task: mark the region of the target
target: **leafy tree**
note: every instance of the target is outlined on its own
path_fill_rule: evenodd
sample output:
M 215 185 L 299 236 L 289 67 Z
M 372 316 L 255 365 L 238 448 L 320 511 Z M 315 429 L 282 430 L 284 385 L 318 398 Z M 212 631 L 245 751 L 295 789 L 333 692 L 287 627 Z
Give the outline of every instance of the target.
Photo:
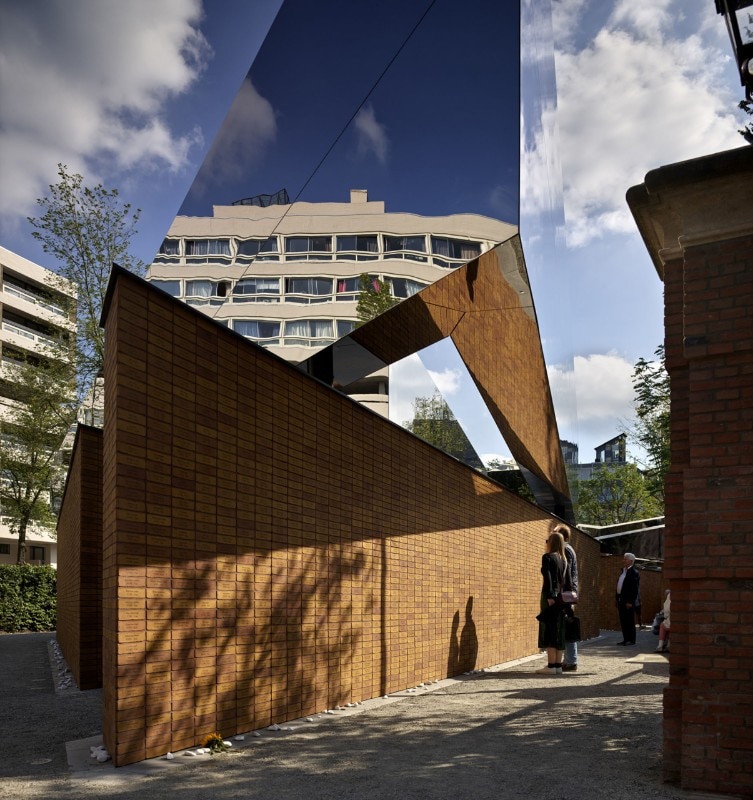
M 664 495 L 664 480 L 670 465 L 670 392 L 669 377 L 666 370 L 664 348 L 662 344 L 655 352 L 655 360 L 647 361 L 642 358 L 636 363 L 633 374 L 634 401 L 637 418 L 632 435 L 647 453 L 648 461 L 645 473 L 648 491 L 663 507 Z
M 590 479 L 580 482 L 577 509 L 577 516 L 579 524 L 608 525 L 657 516 L 662 513 L 661 505 L 649 490 L 647 482 L 635 464 L 605 465 L 596 470 Z
M 49 196 L 36 200 L 43 212 L 42 216 L 27 218 L 34 229 L 32 235 L 57 262 L 56 273 L 77 285 L 79 294 L 77 299 L 78 343 L 76 356 L 78 387 L 81 398 L 86 395 L 104 365 L 104 332 L 99 324 L 105 295 L 113 262 L 140 275 L 145 272 L 145 264 L 129 255 L 130 240 L 135 234 L 140 211 L 121 201 L 117 189 L 108 189 L 99 184 L 94 187 L 85 186 L 82 175 L 69 173 L 66 165 L 58 164 L 59 181 L 49 187 Z
M 471 444 L 456 418 L 441 394 L 437 390 L 432 397 L 416 397 L 413 403 L 414 411 L 414 420 L 403 422 L 403 427 L 430 444 L 457 458 L 466 462 L 473 460 L 471 454 L 475 454 Z
M 399 302 L 397 298 L 393 297 L 391 291 L 389 283 L 380 281 L 376 278 L 365 273 L 359 276 L 359 297 L 356 310 L 359 326 L 373 319 Z
M 743 128 L 738 130 L 748 144 L 753 144 L 753 122 L 748 121 Z M 748 100 L 739 101 L 738 107 L 747 114 L 753 116 L 753 102 Z
M 75 398 L 71 362 L 57 357 L 40 357 L 28 356 L 18 364 L 5 367 L 7 380 L 6 393 L 13 397 L 6 406 L 0 424 L 0 502 L 3 514 L 10 518 L 10 531 L 18 536 L 18 564 L 26 561 L 26 536 L 29 525 L 33 523 L 53 527 L 55 518 L 50 503 L 52 491 L 62 483 L 64 471 L 60 455 L 60 447 L 69 428 L 75 419 Z
M 509 463 L 505 463 L 503 460 L 495 457 L 487 460 L 485 466 L 487 470 L 504 470 L 509 468 Z

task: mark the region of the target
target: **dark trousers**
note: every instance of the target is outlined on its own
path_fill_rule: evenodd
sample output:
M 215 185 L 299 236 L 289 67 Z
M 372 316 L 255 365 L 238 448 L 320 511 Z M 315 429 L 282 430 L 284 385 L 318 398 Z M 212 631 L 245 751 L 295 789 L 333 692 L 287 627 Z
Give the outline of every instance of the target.
M 623 638 L 625 642 L 636 643 L 635 611 L 634 607 L 627 608 L 624 602 L 618 599 L 617 603 L 620 622 Z

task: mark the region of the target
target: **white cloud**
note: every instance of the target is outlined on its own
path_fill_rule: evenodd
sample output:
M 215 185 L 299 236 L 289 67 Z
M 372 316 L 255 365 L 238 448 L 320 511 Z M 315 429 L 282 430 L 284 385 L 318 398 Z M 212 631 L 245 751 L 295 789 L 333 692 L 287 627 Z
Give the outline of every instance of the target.
M 569 245 L 579 246 L 605 234 L 634 232 L 634 224 L 624 198 L 627 187 L 642 182 L 646 173 L 655 167 L 741 145 L 732 99 L 722 87 L 724 72 L 729 69 L 727 55 L 719 49 L 717 36 L 704 37 L 680 25 L 685 11 L 698 5 L 679 0 L 617 0 L 611 15 L 587 46 L 574 49 L 572 40 L 563 42 L 556 53 L 560 141 Z M 566 22 L 575 30 L 571 13 Z
M 230 181 L 244 175 L 248 168 L 259 161 L 269 144 L 274 141 L 277 134 L 277 124 L 275 111 L 270 102 L 259 94 L 249 78 L 246 78 L 238 92 L 202 167 L 202 172 L 215 184 L 224 181 Z M 201 175 L 196 183 L 202 184 Z
M 402 425 L 404 421 L 412 420 L 414 416 L 413 402 L 418 397 L 431 397 L 438 389 L 445 398 L 459 392 L 461 385 L 461 376 L 459 371 L 449 368 L 440 371 L 426 370 L 418 354 L 413 354 L 390 366 L 390 387 L 389 416 L 392 421 Z
M 461 384 L 461 375 L 459 371 L 451 368 L 447 368 L 439 372 L 432 370 L 428 370 L 429 375 L 433 381 L 436 387 L 444 397 L 450 396 L 455 394 L 460 390 Z
M 357 137 L 358 154 L 362 156 L 373 154 L 382 165 L 386 163 L 389 146 L 389 141 L 385 126 L 377 121 L 373 107 L 365 106 L 359 110 L 354 120 Z
M 48 0 L 44 3 L 4 3 L 0 40 L 0 214 L 21 217 L 32 209 L 35 200 L 56 179 L 58 161 L 94 180 L 97 160 L 106 157 L 112 168 L 155 167 L 179 170 L 186 165 L 188 150 L 198 137 L 195 131 L 180 133 L 171 130 L 159 110 L 169 98 L 187 91 L 199 74 L 210 51 L 198 27 L 201 11 L 200 0 L 130 0 L 126 3 L 103 3 L 98 0 Z
M 573 365 L 552 365 L 547 368 L 561 438 L 576 442 L 580 449 L 580 461 L 587 461 L 593 456 L 592 449 L 621 432 L 624 426 L 633 416 L 633 397 L 632 376 L 634 365 L 615 352 L 575 356 Z

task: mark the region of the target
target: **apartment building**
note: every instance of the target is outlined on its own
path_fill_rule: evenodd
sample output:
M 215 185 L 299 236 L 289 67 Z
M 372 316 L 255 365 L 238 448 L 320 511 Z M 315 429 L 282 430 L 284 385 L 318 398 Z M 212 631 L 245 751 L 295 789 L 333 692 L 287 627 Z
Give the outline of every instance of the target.
M 177 216 L 149 270 L 148 279 L 156 286 L 208 314 L 217 321 L 296 365 L 354 329 L 361 274 L 389 284 L 392 295 L 399 300 L 409 297 L 453 269 L 464 264 L 518 232 L 515 226 L 475 213 L 433 217 L 386 211 L 384 201 L 369 201 L 367 190 L 351 190 L 349 202 L 290 203 L 284 189 L 273 195 L 260 195 L 228 205 L 214 206 L 212 217 Z M 387 417 L 389 381 L 387 369 L 366 377 L 350 390 L 355 398 Z
M 54 273 L 0 246 L 0 301 L 2 316 L 0 335 L 1 364 L 0 371 L 0 418 L 6 418 L 17 402 L 14 386 L 14 372 L 29 355 L 46 356 L 49 346 L 55 343 L 55 336 L 62 329 L 75 335 L 75 288 Z M 27 531 L 26 562 L 57 565 L 57 544 L 53 533 L 37 526 L 31 526 Z M 17 557 L 18 537 L 11 533 L 7 519 L 0 508 L 0 563 L 15 563 Z

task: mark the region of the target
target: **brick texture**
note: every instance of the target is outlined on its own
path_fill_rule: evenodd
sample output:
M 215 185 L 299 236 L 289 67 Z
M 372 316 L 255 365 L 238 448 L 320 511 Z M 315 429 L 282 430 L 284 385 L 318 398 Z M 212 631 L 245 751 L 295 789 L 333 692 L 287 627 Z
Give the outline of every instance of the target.
M 80 690 L 101 688 L 102 682 L 102 430 L 79 425 L 73 449 L 71 461 L 57 526 L 58 551 L 57 586 L 58 621 L 56 637 L 77 684 Z
M 680 782 L 686 788 L 753 797 L 753 758 L 748 734 L 753 726 L 753 703 L 750 688 L 753 677 L 753 358 L 753 236 L 685 248 L 683 256 L 665 264 L 666 353 L 671 382 L 672 467 L 666 483 L 666 575 L 672 590 L 672 658 L 664 711 L 664 778 Z
M 110 289 L 106 314 L 106 407 L 103 456 L 104 739 L 118 766 L 193 745 L 214 730 L 230 735 L 488 665 L 535 653 L 541 553 L 555 519 L 531 504 L 128 273 L 117 271 Z M 574 532 L 588 603 L 581 612 L 585 635 L 598 633 L 598 542 Z

